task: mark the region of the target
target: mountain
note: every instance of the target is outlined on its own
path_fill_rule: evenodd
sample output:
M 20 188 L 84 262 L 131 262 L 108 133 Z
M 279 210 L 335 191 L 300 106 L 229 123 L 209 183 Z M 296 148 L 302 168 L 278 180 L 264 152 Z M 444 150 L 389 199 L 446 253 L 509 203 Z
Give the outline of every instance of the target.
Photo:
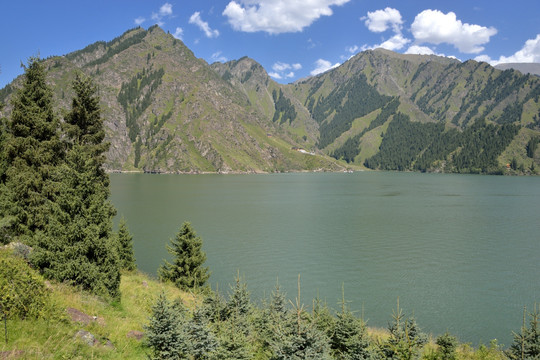
M 502 70 L 513 69 L 519 71 L 523 74 L 531 74 L 540 76 L 540 63 L 503 63 L 495 66 L 496 69 Z
M 295 140 L 296 136 L 273 123 L 251 101 L 245 93 L 220 76 L 203 60 L 199 59 L 180 41 L 156 26 L 147 30 L 136 28 L 111 41 L 94 43 L 81 50 L 66 55 L 46 59 L 48 74 L 57 102 L 61 108 L 69 108 L 72 95 L 71 82 L 76 71 L 82 71 L 92 76 L 98 85 L 107 132 L 106 140 L 111 143 L 107 165 L 110 171 L 185 172 L 264 172 L 300 170 L 339 170 L 345 168 L 333 159 L 321 153 L 310 155 L 295 150 L 304 146 Z M 0 99 L 6 99 L 21 80 L 3 89 Z
M 323 74 L 289 86 L 297 98 L 303 103 L 320 126 L 319 147 L 334 157 L 375 169 L 499 173 L 515 158 L 520 167 L 535 168 L 538 164 L 538 154 L 533 151 L 532 158 L 526 155 L 528 143 L 539 137 L 540 113 L 540 80 L 537 76 L 525 75 L 513 70 L 500 71 L 485 63 L 470 61 L 462 63 L 454 59 L 434 56 L 397 54 L 383 49 L 361 52 L 339 67 Z
M 501 71 L 485 63 L 470 60 L 463 63 L 455 59 L 430 55 L 404 55 L 381 49 L 370 50 L 359 53 L 340 66 L 322 74 L 285 85 L 274 82 L 261 65 L 248 57 L 224 63 L 209 64 L 195 56 L 182 42 L 156 26 L 146 29 L 136 28 L 111 41 L 94 43 L 83 49 L 66 55 L 45 59 L 59 107 L 68 108 L 72 93 L 70 85 L 76 71 L 83 71 L 93 77 L 99 86 L 107 129 L 107 139 L 111 144 L 107 166 L 109 170 L 142 170 L 150 172 L 260 172 L 314 170 L 342 170 L 349 167 L 393 170 L 533 174 L 540 163 L 537 145 L 540 134 L 540 78 L 510 69 Z M 19 80 L 0 91 L 0 100 L 6 100 Z

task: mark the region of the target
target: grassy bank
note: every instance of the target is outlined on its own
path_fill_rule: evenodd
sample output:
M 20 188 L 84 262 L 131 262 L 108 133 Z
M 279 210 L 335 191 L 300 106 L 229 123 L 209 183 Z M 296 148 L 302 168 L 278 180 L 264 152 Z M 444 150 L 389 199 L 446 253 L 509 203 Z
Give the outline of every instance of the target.
M 120 301 L 108 301 L 65 284 L 44 281 L 48 295 L 48 302 L 46 308 L 38 318 L 14 319 L 7 319 L 7 343 L 2 323 L 0 339 L 0 359 L 146 359 L 151 352 L 144 344 L 144 339 L 137 339 L 134 335 L 144 331 L 144 327 L 152 313 L 152 308 L 161 292 L 171 299 L 180 299 L 189 310 L 202 302 L 202 297 L 180 291 L 171 284 L 159 282 L 140 272 L 127 272 L 122 274 Z M 488 345 L 475 348 L 467 344 L 459 344 L 457 348 L 456 359 L 504 359 L 503 350 L 494 342 Z M 434 337 L 430 336 L 430 341 L 419 351 L 422 359 L 440 359 Z M 368 336 L 374 344 L 381 343 L 389 338 L 388 330 L 380 328 L 368 328 Z M 77 335 L 81 330 L 87 331 L 96 338 L 91 347 L 84 338 Z M 74 318 L 73 312 L 85 314 L 89 317 Z M 263 311 L 261 306 L 254 306 L 254 313 L 258 314 Z M 256 358 L 266 359 L 265 354 L 259 353 Z

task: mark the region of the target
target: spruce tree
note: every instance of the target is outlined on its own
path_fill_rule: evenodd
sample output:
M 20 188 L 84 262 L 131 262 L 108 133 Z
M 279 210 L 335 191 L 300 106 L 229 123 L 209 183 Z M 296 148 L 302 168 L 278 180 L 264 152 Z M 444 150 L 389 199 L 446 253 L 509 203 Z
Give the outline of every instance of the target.
M 182 359 L 187 349 L 186 336 L 183 330 L 183 318 L 181 312 L 169 302 L 164 293 L 160 293 L 157 301 L 152 308 L 152 314 L 149 320 L 149 324 L 144 327 L 146 338 L 146 343 L 152 350 L 152 358 L 161 360 L 176 359 Z
M 247 360 L 253 358 L 253 343 L 250 339 L 248 333 L 246 333 L 245 323 L 234 317 L 226 321 L 220 323 L 219 330 L 219 335 L 218 339 L 219 345 L 216 351 L 215 358 L 226 360 L 232 359 L 239 360 Z
M 91 171 L 95 181 L 100 181 L 102 186 L 108 190 L 109 184 L 109 178 L 104 169 L 103 165 L 106 159 L 104 154 L 108 151 L 110 144 L 104 141 L 105 136 L 104 123 L 101 113 L 99 102 L 98 90 L 91 78 L 82 73 L 77 73 L 73 86 L 76 95 L 72 101 L 71 111 L 66 116 L 64 125 L 65 131 L 73 147 L 81 146 L 86 153 L 86 160 L 91 162 L 86 170 Z
M 303 305 L 300 300 L 300 276 L 298 282 L 298 295 L 293 312 L 289 312 L 285 320 L 279 323 L 273 328 L 274 333 L 270 340 L 270 348 L 272 352 L 270 359 L 275 360 L 327 360 L 331 359 L 330 352 L 329 340 L 325 334 L 317 328 L 313 322 L 309 321 Z
M 52 92 L 46 82 L 45 68 L 38 57 L 31 57 L 25 69 L 23 84 L 17 91 L 12 100 L 12 113 L 8 121 L 3 143 L 2 169 L 0 175 L 0 217 L 11 220 L 3 226 L 4 238 L 16 238 L 32 246 L 35 233 L 45 231 L 51 215 L 52 203 L 57 184 L 52 178 L 51 173 L 63 160 L 64 149 L 59 136 L 59 122 L 53 110 Z
M 221 295 L 218 290 L 212 291 L 204 298 L 203 302 L 203 306 L 201 310 L 204 312 L 204 315 L 209 321 L 214 323 L 222 321 L 228 317 L 228 312 L 227 303 L 222 295 Z
M 229 300 L 227 304 L 228 315 L 231 317 L 244 317 L 249 314 L 251 310 L 250 295 L 245 282 L 240 279 L 240 275 L 238 273 L 235 279 L 235 285 L 230 287 L 232 291 L 229 296 Z
M 523 325 L 520 333 L 514 333 L 514 340 L 507 352 L 508 357 L 511 359 L 540 359 L 540 333 L 539 318 L 540 314 L 535 305 L 535 308 L 533 312 L 529 313 L 529 326 L 526 325 L 526 309 L 524 309 Z
M 447 332 L 443 335 L 437 337 L 436 342 L 438 346 L 438 352 L 442 360 L 456 360 L 456 349 L 458 345 L 458 341 L 456 337 L 451 335 Z
M 212 359 L 219 344 L 215 335 L 211 330 L 208 319 L 205 316 L 204 312 L 200 308 L 194 310 L 190 321 L 186 323 L 185 328 L 186 337 L 188 344 L 188 352 L 193 360 Z
M 341 310 L 337 315 L 337 319 L 334 326 L 334 330 L 331 339 L 331 347 L 335 357 L 338 359 L 347 360 L 371 359 L 373 355 L 369 348 L 370 343 L 368 337 L 365 324 L 362 319 L 356 318 L 347 306 L 343 295 Z
M 183 290 L 188 290 L 202 288 L 205 284 L 209 277 L 209 273 L 208 268 L 202 266 L 206 259 L 206 255 L 202 250 L 202 239 L 196 235 L 189 222 L 184 222 L 180 230 L 167 248 L 168 252 L 174 256 L 172 264 L 165 260 L 165 264 L 161 265 L 158 271 L 159 277 L 162 281 L 171 281 L 179 288 Z
M 257 316 L 255 320 L 255 327 L 257 331 L 258 340 L 262 347 L 266 351 L 270 351 L 270 346 L 272 342 L 278 340 L 273 337 L 276 335 L 276 330 L 280 325 L 286 321 L 289 315 L 286 305 L 286 300 L 285 295 L 280 288 L 279 283 L 276 283 L 275 291 L 272 291 L 270 299 L 265 302 L 263 310 L 256 313 Z
M 11 239 L 10 234 L 10 230 L 15 219 L 14 215 L 7 216 L 4 209 L 8 208 L 7 204 L 1 203 L 8 200 L 1 195 L 3 194 L 7 194 L 7 190 L 5 186 L 5 174 L 7 166 L 6 155 L 5 151 L 7 142 L 7 121 L 4 117 L 0 116 L 0 245 L 9 243 Z M 0 102 L 0 111 L 4 109 L 4 104 Z
M 118 235 L 120 268 L 129 271 L 136 269 L 134 253 L 133 252 L 133 245 L 132 236 L 129 232 L 125 219 L 122 217 L 119 224 Z
M 104 154 L 109 144 L 102 144 L 103 122 L 93 118 L 101 118 L 96 87 L 92 83 L 91 79 L 83 75 L 78 75 L 73 84 L 75 95 L 71 110 L 65 118 L 68 129 L 67 150 L 64 161 L 50 173 L 58 185 L 53 199 L 54 205 L 46 233 L 36 235 L 33 263 L 44 272 L 47 277 L 62 281 L 70 282 L 94 293 L 115 297 L 119 296 L 120 270 L 118 239 L 112 231 L 112 219 L 116 212 L 109 200 L 110 193 L 108 175 L 103 171 Z M 89 121 L 96 126 L 85 126 Z
M 397 308 L 393 315 L 393 320 L 389 325 L 388 329 L 390 333 L 390 336 L 386 342 L 382 344 L 382 351 L 387 359 L 401 359 L 406 360 L 413 359 L 417 357 L 421 348 L 427 343 L 427 335 L 421 332 L 417 325 L 414 317 L 406 318 L 402 310 L 399 306 L 399 300 L 398 298 Z

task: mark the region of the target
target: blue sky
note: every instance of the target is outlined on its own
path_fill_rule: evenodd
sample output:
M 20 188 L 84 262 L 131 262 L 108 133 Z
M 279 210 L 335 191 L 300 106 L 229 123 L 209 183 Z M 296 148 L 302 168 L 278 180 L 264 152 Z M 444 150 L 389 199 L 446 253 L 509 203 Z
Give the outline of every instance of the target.
M 286 83 L 321 72 L 342 63 L 357 52 L 379 46 L 401 53 L 429 53 L 455 57 L 463 61 L 470 59 L 487 61 L 493 64 L 500 62 L 540 62 L 540 0 L 452 0 L 199 0 L 195 1 L 177 0 L 104 0 L 82 1 L 39 0 L 31 1 L 5 1 L 0 10 L 0 89 L 23 72 L 19 65 L 33 55 L 44 57 L 67 54 L 99 40 L 108 41 L 139 25 L 145 28 L 157 24 L 183 41 L 196 55 L 208 62 L 234 60 L 246 55 L 261 63 L 276 81 Z

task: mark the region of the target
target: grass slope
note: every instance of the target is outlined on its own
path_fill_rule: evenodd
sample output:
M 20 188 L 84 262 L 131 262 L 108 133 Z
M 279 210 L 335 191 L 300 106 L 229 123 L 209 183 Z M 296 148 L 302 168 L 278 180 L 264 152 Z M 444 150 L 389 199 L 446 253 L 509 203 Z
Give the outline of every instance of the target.
M 109 302 L 65 284 L 46 282 L 49 293 L 48 311 L 40 319 L 9 319 L 6 324 L 8 337 L 0 336 L 0 359 L 147 359 L 151 352 L 145 345 L 143 340 L 137 340 L 127 335 L 132 331 L 144 331 L 143 325 L 147 324 L 152 308 L 160 293 L 164 292 L 168 299 L 180 299 L 187 307 L 192 309 L 200 303 L 202 297 L 181 291 L 169 283 L 161 283 L 144 274 L 135 271 L 122 273 L 121 290 L 121 300 L 117 302 Z M 494 339 L 488 346 L 482 345 L 477 349 L 468 344 L 459 344 L 456 359 L 504 359 L 503 351 Z M 73 321 L 68 314 L 67 308 L 73 308 L 95 318 L 86 324 Z M 375 342 L 382 342 L 390 336 L 386 329 L 376 328 L 368 328 L 369 337 Z M 437 359 L 437 348 L 431 335 L 430 341 L 423 349 L 421 359 Z M 91 347 L 75 335 L 80 330 L 88 331 L 96 337 L 96 343 Z M 5 250 L 0 249 L 1 255 L 6 256 Z M 262 355 L 256 358 L 267 359 Z M 24 263 L 22 257 L 17 260 Z

